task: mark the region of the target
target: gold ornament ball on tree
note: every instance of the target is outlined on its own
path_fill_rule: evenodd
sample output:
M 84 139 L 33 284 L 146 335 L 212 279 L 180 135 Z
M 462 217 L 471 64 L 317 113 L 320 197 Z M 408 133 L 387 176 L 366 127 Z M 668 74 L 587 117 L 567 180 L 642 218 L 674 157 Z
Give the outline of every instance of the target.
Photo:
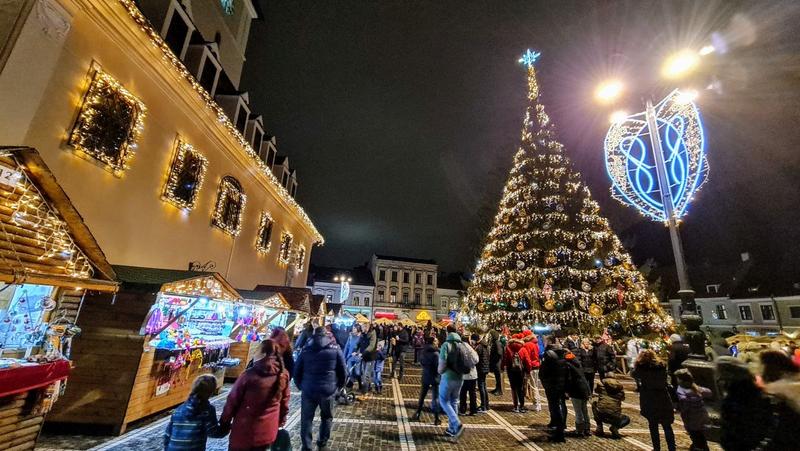
M 601 317 L 603 314 L 603 309 L 597 304 L 592 304 L 590 305 L 589 310 L 589 314 L 594 317 L 597 318 Z
M 521 270 L 525 268 L 525 262 L 521 260 L 518 260 L 516 263 L 516 267 Z
M 522 251 L 524 250 L 524 243 L 521 241 L 519 241 L 516 246 L 516 250 L 521 252 Z
M 515 289 L 517 287 L 517 283 L 513 280 L 510 280 L 508 283 L 508 287 L 511 289 Z
M 548 299 L 544 304 L 545 309 L 551 311 L 555 309 L 555 305 L 556 305 L 555 301 L 551 299 Z

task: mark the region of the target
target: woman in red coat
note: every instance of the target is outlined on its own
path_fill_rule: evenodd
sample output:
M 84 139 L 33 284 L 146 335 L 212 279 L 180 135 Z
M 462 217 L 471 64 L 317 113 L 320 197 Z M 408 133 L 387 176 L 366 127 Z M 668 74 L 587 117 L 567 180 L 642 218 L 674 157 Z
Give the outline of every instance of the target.
M 505 349 L 503 359 L 501 365 L 501 369 L 506 369 L 512 393 L 512 399 L 514 406 L 513 411 L 517 413 L 523 413 L 528 411 L 524 406 L 525 394 L 524 375 L 532 369 L 532 362 L 528 351 L 525 347 L 522 338 L 522 334 L 514 334 Z
M 276 439 L 279 427 L 285 423 L 288 412 L 290 391 L 289 378 L 279 354 L 279 347 L 272 339 L 261 342 L 261 352 L 264 357 L 255 361 L 253 365 L 238 377 L 228 397 L 220 419 L 220 425 L 225 428 L 230 427 L 229 451 L 246 451 L 267 450 Z

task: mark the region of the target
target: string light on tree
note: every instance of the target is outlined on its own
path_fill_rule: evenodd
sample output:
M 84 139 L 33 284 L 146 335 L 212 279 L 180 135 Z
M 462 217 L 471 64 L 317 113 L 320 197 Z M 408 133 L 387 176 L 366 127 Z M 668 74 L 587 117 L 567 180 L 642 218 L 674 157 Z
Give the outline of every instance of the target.
M 492 227 L 487 236 L 465 304 L 468 314 L 491 326 L 504 324 L 517 327 L 538 322 L 601 327 L 617 325 L 639 334 L 666 328 L 671 322 L 647 289 L 647 282 L 636 269 L 606 219 L 600 216 L 599 209 L 577 172 L 573 170 L 561 144 L 556 141 L 554 126 L 540 101 L 535 64 L 540 57 L 540 53 L 529 50 L 519 60 L 528 70 L 528 102 L 523 123 L 521 144 L 515 156 Z

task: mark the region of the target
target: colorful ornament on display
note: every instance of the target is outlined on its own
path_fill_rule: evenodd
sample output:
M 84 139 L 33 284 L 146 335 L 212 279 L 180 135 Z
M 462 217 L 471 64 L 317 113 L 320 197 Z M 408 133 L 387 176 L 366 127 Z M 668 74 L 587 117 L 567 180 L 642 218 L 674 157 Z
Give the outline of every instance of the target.
M 609 267 L 614 265 L 614 258 L 612 257 L 607 257 L 604 262 L 605 266 Z
M 516 308 L 518 304 L 519 303 L 515 300 L 512 300 L 511 302 L 511 306 Z
M 542 289 L 542 291 L 546 299 L 549 300 L 553 292 L 553 290 L 552 285 L 548 282 L 546 283 L 545 283 Z
M 551 227 L 551 223 L 548 221 L 547 221 L 543 223 L 542 228 L 545 230 L 549 230 Z
M 621 283 L 617 283 L 617 295 L 618 305 L 621 306 L 623 305 L 624 295 L 624 291 L 625 291 L 624 287 Z
M 555 309 L 558 311 L 562 311 L 564 308 L 564 303 L 561 301 L 557 301 L 555 304 Z
M 502 218 L 503 223 L 509 223 L 510 219 L 510 216 L 508 215 L 504 215 Z
M 508 285 L 509 288 L 513 290 L 514 289 L 517 287 L 517 283 L 513 280 L 509 280 Z
M 516 263 L 516 265 L 517 269 L 521 270 L 525 268 L 525 262 L 521 260 L 517 260 Z
M 589 306 L 589 314 L 594 317 L 597 318 L 601 317 L 603 314 L 603 309 L 597 304 L 594 303 Z
M 548 266 L 554 266 L 557 262 L 557 258 L 554 252 L 551 251 L 545 258 L 545 264 Z
M 516 250 L 521 252 L 522 251 L 524 250 L 525 246 L 523 242 L 521 241 L 519 241 L 516 246 Z
M 555 305 L 556 305 L 555 301 L 551 299 L 548 299 L 544 304 L 545 309 L 551 311 L 552 311 L 555 309 Z
M 564 205 L 559 203 L 558 205 L 557 203 L 556 210 L 559 212 L 563 212 L 564 210 Z
M 582 241 L 579 240 L 577 244 L 578 249 L 581 250 L 585 250 L 587 246 L 586 242 Z
M 581 287 L 584 292 L 590 292 L 592 287 L 590 286 L 592 285 L 587 282 L 582 282 Z

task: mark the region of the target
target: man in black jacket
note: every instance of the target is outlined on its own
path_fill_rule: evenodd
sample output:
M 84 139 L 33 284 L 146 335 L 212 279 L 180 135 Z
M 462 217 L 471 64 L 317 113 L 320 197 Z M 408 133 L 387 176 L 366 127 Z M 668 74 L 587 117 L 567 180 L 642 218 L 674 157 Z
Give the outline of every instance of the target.
M 559 344 L 554 344 L 548 338 L 548 345 L 538 373 L 545 391 L 550 415 L 550 423 L 548 426 L 553 431 L 550 440 L 554 442 L 565 442 L 564 433 L 566 426 L 566 419 L 567 411 L 565 399 L 566 384 L 568 375 L 568 370 L 566 361 L 564 356 L 565 352 Z
M 594 360 L 597 372 L 601 380 L 606 378 L 606 373 L 613 373 L 616 366 L 616 357 L 613 348 L 605 342 L 602 338 L 598 336 L 595 339 L 594 347 L 592 351 L 594 356 Z
M 362 359 L 361 364 L 361 394 L 369 392 L 373 379 L 373 375 L 377 345 L 377 334 L 374 325 L 370 324 L 365 326 L 365 330 L 359 341 L 358 349 Z
M 408 351 L 410 340 L 410 336 L 408 330 L 404 327 L 398 325 L 394 336 L 395 340 L 395 351 L 393 357 L 391 376 L 393 379 L 397 373 L 398 375 L 398 382 L 402 382 L 404 371 L 404 364 L 405 356 Z M 399 365 L 399 373 L 395 372 Z
M 478 413 L 489 411 L 489 398 L 486 383 L 486 378 L 490 371 L 490 353 L 491 355 L 489 340 L 490 338 L 488 334 L 481 339 L 479 335 L 473 334 L 471 340 L 477 344 L 475 348 L 478 355 L 477 374 L 477 387 L 480 400 L 480 405 Z
M 498 332 L 494 330 L 490 331 L 491 337 L 489 349 L 490 349 L 490 356 L 489 363 L 491 372 L 494 374 L 496 383 L 494 389 L 490 392 L 494 395 L 503 395 L 503 390 L 501 364 L 504 351 L 504 347 L 502 343 Z
M 439 351 L 434 345 L 434 337 L 430 336 L 426 336 L 424 346 L 420 353 L 419 361 L 423 371 L 422 378 L 422 382 L 418 405 L 416 413 L 411 417 L 412 421 L 419 421 L 424 401 L 430 388 L 432 391 L 432 408 L 434 416 L 434 425 L 440 425 L 441 423 L 439 416 L 440 409 L 438 404 L 440 376 L 438 372 L 439 355 Z

